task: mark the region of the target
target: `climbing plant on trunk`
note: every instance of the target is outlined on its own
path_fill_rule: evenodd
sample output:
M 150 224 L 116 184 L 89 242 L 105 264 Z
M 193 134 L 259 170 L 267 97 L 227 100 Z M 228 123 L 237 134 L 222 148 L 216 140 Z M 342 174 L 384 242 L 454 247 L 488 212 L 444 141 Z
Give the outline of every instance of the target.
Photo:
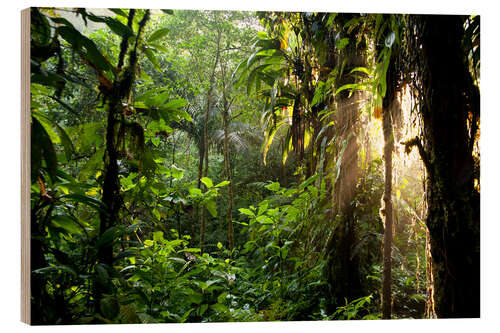
M 102 237 L 106 232 L 117 224 L 120 208 L 122 204 L 120 192 L 120 185 L 118 177 L 118 162 L 119 154 L 120 134 L 123 130 L 124 124 L 124 105 L 129 105 L 133 85 L 135 78 L 138 59 L 138 50 L 140 47 L 142 33 L 150 14 L 147 9 L 138 25 L 136 36 L 128 57 L 128 65 L 124 68 L 118 68 L 121 72 L 119 78 L 114 81 L 111 87 L 101 86 L 101 91 L 108 100 L 107 112 L 106 139 L 106 143 L 104 157 L 104 177 L 102 189 L 102 201 L 107 209 L 100 213 L 100 222 L 99 235 Z M 98 263 L 107 266 L 108 268 L 112 266 L 113 256 L 113 247 L 111 242 L 100 246 L 98 250 Z M 124 35 L 122 41 L 118 65 L 124 64 L 124 58 L 129 47 L 129 35 Z M 102 283 L 98 282 L 95 291 L 94 297 L 99 300 L 103 293 L 109 292 L 109 283 Z M 134 20 L 135 10 L 131 9 L 128 16 L 128 27 L 131 28 Z M 142 145 L 144 140 L 142 137 Z
M 395 69 L 394 62 L 390 60 L 392 55 L 388 54 L 389 62 L 386 74 L 387 90 L 383 98 L 382 113 L 382 123 L 384 142 L 384 157 L 385 183 L 384 192 L 382 200 L 381 217 L 384 222 L 384 237 L 383 260 L 383 274 L 382 297 L 382 313 L 383 319 L 391 319 L 391 302 L 392 260 L 393 218 L 392 187 L 392 156 L 394 148 L 394 135 L 391 111 L 397 102 L 395 99 L 395 83 L 396 78 L 394 74 Z

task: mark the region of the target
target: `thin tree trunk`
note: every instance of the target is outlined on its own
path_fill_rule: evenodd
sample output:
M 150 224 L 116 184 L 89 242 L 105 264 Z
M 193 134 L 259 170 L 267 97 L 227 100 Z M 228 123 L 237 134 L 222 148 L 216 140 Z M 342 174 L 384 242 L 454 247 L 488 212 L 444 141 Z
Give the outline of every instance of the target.
M 104 159 L 104 180 L 102 188 L 102 201 L 107 210 L 100 213 L 100 221 L 99 236 L 102 236 L 104 232 L 117 223 L 122 202 L 120 191 L 120 185 L 118 177 L 118 156 L 117 137 L 118 129 L 122 115 L 122 103 L 129 99 L 133 85 L 138 58 L 137 51 L 140 42 L 141 34 L 146 23 L 149 18 L 149 10 L 147 10 L 139 24 L 135 45 L 130 53 L 128 66 L 122 70 L 120 78 L 114 82 L 111 93 L 109 94 L 108 113 L 106 133 L 106 141 Z M 98 263 L 111 267 L 113 262 L 113 246 L 110 244 L 101 246 L 98 250 L 97 257 Z M 95 306 L 97 306 L 102 294 L 109 292 L 110 283 L 101 283 L 97 282 L 94 291 Z M 127 51 L 128 43 L 122 42 L 121 56 L 124 57 Z M 132 22 L 135 10 L 131 9 L 128 23 L 131 28 Z M 123 63 L 123 59 L 120 59 L 119 63 Z
M 223 151 L 224 155 L 224 166 L 226 174 L 226 178 L 229 182 L 227 189 L 228 193 L 228 206 L 226 215 L 228 232 L 228 247 L 230 251 L 230 256 L 233 260 L 234 238 L 234 229 L 232 217 L 233 203 L 233 194 L 231 172 L 231 167 L 229 141 L 229 126 L 231 121 L 230 112 L 230 107 L 234 101 L 234 97 L 230 100 L 228 100 L 228 89 L 231 88 L 226 86 L 226 63 L 222 61 L 220 68 L 221 68 L 222 86 L 223 109 L 222 112 L 224 135 Z
M 383 206 L 381 210 L 381 216 L 385 222 L 383 258 L 383 275 L 382 298 L 382 305 L 383 319 L 391 319 L 391 295 L 392 265 L 391 254 L 393 233 L 392 232 L 393 218 L 392 195 L 392 155 L 394 147 L 394 141 L 391 112 L 391 108 L 395 100 L 387 101 L 387 105 L 384 105 L 382 118 L 383 125 L 384 147 L 385 179 L 385 187 L 383 197 Z M 390 98 L 392 96 L 386 96 Z
M 174 137 L 174 135 L 172 135 L 172 165 L 175 165 L 175 161 L 176 145 L 176 141 Z M 173 179 L 171 176 L 170 179 L 169 185 L 171 188 Z
M 204 158 L 205 154 L 204 143 L 202 142 L 200 146 L 198 148 L 199 159 L 198 166 L 198 188 L 201 189 L 201 179 L 203 176 L 203 172 Z
M 212 107 L 212 97 L 215 80 L 215 74 L 217 66 L 219 61 L 220 55 L 220 44 L 222 33 L 220 28 L 217 33 L 217 40 L 216 38 L 217 47 L 215 59 L 211 74 L 209 88 L 207 94 L 207 102 L 206 111 L 204 119 L 204 129 L 203 134 L 204 150 L 205 167 L 203 171 L 203 177 L 207 177 L 209 165 L 208 162 L 208 124 L 210 111 Z M 203 206 L 202 213 L 200 231 L 200 249 L 203 250 L 203 246 L 206 226 L 206 210 Z
M 200 142 L 198 148 L 198 160 L 199 158 L 198 167 L 198 177 L 197 188 L 201 190 L 201 180 L 203 172 L 204 150 L 203 146 L 203 142 Z M 191 229 L 193 237 L 195 234 L 195 222 L 198 222 L 200 217 L 200 209 L 199 205 L 196 205 L 193 212 L 194 214 L 194 218 Z
M 229 157 L 229 107 L 225 90 L 225 86 L 223 86 L 223 102 L 224 106 L 223 115 L 224 137 L 224 164 L 226 175 L 226 179 L 230 182 L 227 187 L 228 193 L 227 223 L 228 229 L 228 246 L 231 253 L 231 259 L 233 258 L 234 238 L 234 230 L 232 218 L 233 200 L 233 195 L 231 177 L 231 173 Z
M 391 290 L 392 278 L 392 253 L 393 231 L 393 221 L 394 217 L 392 197 L 393 168 L 392 163 L 392 156 L 394 148 L 394 140 L 393 117 L 400 112 L 400 107 L 399 102 L 396 98 L 396 94 L 397 78 L 394 57 L 392 56 L 393 50 L 389 55 L 389 62 L 385 78 L 386 92 L 382 102 L 382 123 L 384 142 L 384 151 L 385 185 L 381 205 L 380 216 L 384 224 L 383 265 L 382 302 L 382 319 L 391 319 L 392 309 L 392 294 Z
M 228 135 L 229 133 L 228 128 L 229 122 L 227 118 L 227 113 L 224 118 L 224 162 L 226 173 L 226 179 L 231 182 L 227 186 L 228 194 L 228 199 L 229 201 L 227 211 L 228 236 L 228 245 L 231 252 L 231 259 L 233 256 L 232 252 L 234 247 L 234 230 L 232 218 L 233 200 L 233 193 L 232 186 L 231 173 L 229 159 L 229 139 Z

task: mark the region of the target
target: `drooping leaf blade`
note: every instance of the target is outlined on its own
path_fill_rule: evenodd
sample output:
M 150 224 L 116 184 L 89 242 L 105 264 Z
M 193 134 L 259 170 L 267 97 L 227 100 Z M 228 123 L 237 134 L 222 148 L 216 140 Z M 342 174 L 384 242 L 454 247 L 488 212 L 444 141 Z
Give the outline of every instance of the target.
M 147 40 L 148 43 L 151 43 L 156 41 L 162 38 L 168 34 L 169 30 L 168 28 L 161 28 L 159 29 L 158 29 L 151 34 Z

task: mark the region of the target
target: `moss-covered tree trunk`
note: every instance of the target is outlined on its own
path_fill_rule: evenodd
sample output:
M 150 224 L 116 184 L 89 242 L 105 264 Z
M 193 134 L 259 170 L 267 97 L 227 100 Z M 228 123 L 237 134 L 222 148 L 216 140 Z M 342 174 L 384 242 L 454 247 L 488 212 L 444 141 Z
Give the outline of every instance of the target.
M 395 98 L 395 89 L 396 79 L 394 73 L 394 62 L 390 60 L 387 73 L 387 86 L 386 95 L 383 100 L 382 121 L 384 144 L 384 154 L 385 182 L 383 198 L 383 206 L 381 210 L 381 216 L 384 221 L 383 267 L 382 300 L 382 319 L 390 319 L 392 310 L 391 303 L 392 295 L 391 291 L 392 275 L 392 267 L 393 215 L 392 190 L 392 155 L 394 148 L 394 135 L 391 112 L 397 102 Z
M 418 25 L 423 63 L 422 80 L 424 105 L 421 110 L 424 127 L 424 139 L 423 146 L 417 139 L 410 143 L 418 146 L 428 173 L 428 185 L 427 192 L 428 210 L 427 225 L 430 233 L 435 283 L 435 304 L 437 316 L 441 318 L 480 317 L 480 278 L 479 231 L 480 227 L 479 210 L 479 192 L 474 188 L 475 169 L 472 149 L 476 134 L 468 128 L 468 119 L 479 119 L 479 92 L 477 87 L 473 85 L 461 42 L 464 34 L 464 16 L 424 16 L 419 18 Z
M 106 141 L 104 159 L 104 179 L 102 187 L 102 201 L 106 209 L 100 213 L 100 222 L 99 235 L 100 237 L 110 228 L 116 225 L 119 218 L 119 213 L 122 203 L 120 191 L 120 185 L 118 177 L 118 136 L 119 128 L 123 115 L 123 103 L 128 102 L 134 82 L 138 58 L 137 52 L 141 38 L 141 34 L 149 17 L 149 10 L 146 10 L 144 15 L 140 22 L 134 45 L 130 52 L 128 65 L 122 70 L 118 79 L 114 81 L 113 85 L 110 92 L 103 92 L 108 99 L 107 114 Z M 113 246 L 110 242 L 99 247 L 97 255 L 97 261 L 101 268 L 109 270 L 112 266 L 113 262 Z M 96 302 L 96 306 L 103 294 L 109 293 L 112 285 L 106 281 L 97 281 L 94 287 L 93 297 Z M 118 64 L 120 67 L 124 62 L 124 58 L 130 42 L 127 35 L 121 43 L 120 58 Z M 132 27 L 135 11 L 131 8 L 128 20 L 129 27 Z

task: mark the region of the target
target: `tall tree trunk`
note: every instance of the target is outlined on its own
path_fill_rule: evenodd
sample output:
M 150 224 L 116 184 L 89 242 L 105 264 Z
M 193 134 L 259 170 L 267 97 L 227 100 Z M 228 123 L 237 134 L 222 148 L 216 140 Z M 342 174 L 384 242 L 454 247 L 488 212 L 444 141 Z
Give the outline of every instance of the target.
M 228 191 L 227 225 L 228 229 L 228 247 L 231 253 L 231 259 L 233 259 L 234 239 L 234 228 L 232 219 L 233 199 L 232 183 L 231 174 L 230 162 L 229 145 L 229 134 L 230 112 L 230 106 L 233 100 L 229 101 L 227 96 L 225 76 L 226 72 L 225 66 L 221 66 L 222 78 L 223 110 L 222 114 L 223 118 L 224 136 L 224 165 L 226 174 L 226 178 L 229 182 L 227 189 Z
M 206 228 L 206 220 L 207 212 L 205 207 L 203 206 L 201 209 L 201 215 L 200 236 L 200 248 L 203 252 L 203 247 Z M 207 145 L 204 151 L 204 155 L 202 157 L 204 160 L 203 178 L 208 176 L 209 161 L 208 160 L 209 153 L 208 144 L 208 138 L 207 129 L 204 135 L 204 141 Z M 205 128 L 207 128 L 207 123 L 205 123 Z M 207 191 L 203 188 L 203 192 Z
M 227 189 L 228 191 L 228 205 L 226 217 L 227 218 L 228 238 L 228 247 L 231 254 L 230 256 L 233 260 L 234 238 L 234 229 L 232 217 L 233 201 L 233 196 L 230 161 L 229 140 L 229 127 L 231 119 L 230 116 L 230 108 L 234 100 L 234 96 L 230 101 L 228 98 L 228 88 L 226 84 L 226 65 L 223 61 L 221 64 L 222 88 L 223 108 L 222 113 L 224 133 L 223 154 L 224 152 L 224 165 L 226 176 L 226 178 L 229 182 Z
M 420 107 L 424 125 L 424 141 L 422 146 L 418 138 L 408 142 L 406 146 L 417 145 L 428 173 L 428 189 L 427 193 L 428 211 L 427 224 L 431 239 L 431 246 L 435 284 L 435 305 L 437 316 L 441 318 L 480 317 L 480 290 L 479 193 L 474 186 L 475 168 L 472 148 L 476 133 L 468 129 L 467 120 L 471 118 L 479 120 L 479 89 L 473 84 L 461 42 L 464 34 L 464 16 L 429 16 L 416 17 L 421 47 L 423 69 L 421 73 L 424 106 Z
M 114 82 L 109 96 L 107 125 L 106 130 L 106 141 L 104 159 L 104 179 L 102 189 L 102 201 L 107 210 L 100 212 L 100 221 L 99 236 L 102 236 L 105 231 L 116 225 L 119 216 L 119 212 L 122 202 L 120 191 L 120 185 L 118 177 L 118 155 L 117 138 L 122 116 L 123 118 L 122 105 L 123 101 L 128 101 L 133 86 L 138 58 L 137 51 L 140 41 L 142 31 L 149 17 L 149 10 L 147 10 L 139 24 L 135 45 L 130 52 L 128 66 L 123 69 L 119 79 Z M 100 247 L 97 254 L 97 260 L 99 264 L 103 264 L 110 268 L 113 262 L 113 247 L 111 243 Z M 109 282 L 97 282 L 95 286 L 94 294 L 94 298 L 98 303 L 103 293 L 109 293 L 111 286 Z M 122 40 L 119 63 L 124 64 L 123 60 L 128 48 L 128 44 Z M 131 28 L 135 11 L 131 8 L 128 23 Z
M 204 142 L 202 141 L 198 143 L 198 167 L 197 188 L 201 190 L 201 179 L 203 176 L 203 165 L 205 153 L 204 152 Z M 192 234 L 194 237 L 195 233 L 195 221 L 196 223 L 201 220 L 200 219 L 200 208 L 197 204 L 194 210 L 194 220 L 191 227 Z
M 395 98 L 395 87 L 394 62 L 390 60 L 387 75 L 387 88 L 386 95 L 383 100 L 382 123 L 383 128 L 384 146 L 385 180 L 385 185 L 382 203 L 381 216 L 384 222 L 385 231 L 384 232 L 383 259 L 383 274 L 382 297 L 382 319 L 390 319 L 392 310 L 391 305 L 392 257 L 393 221 L 392 190 L 392 155 L 394 148 L 394 136 L 391 112 L 398 102 Z
M 176 147 L 176 141 L 174 135 L 172 135 L 172 165 L 175 165 L 175 161 Z M 169 182 L 169 186 L 172 187 L 173 178 L 171 177 Z M 179 234 L 180 236 L 180 232 L 179 230 Z
M 226 175 L 226 179 L 230 182 L 227 187 L 228 193 L 227 223 L 228 231 L 228 246 L 231 253 L 231 258 L 233 258 L 234 238 L 234 230 L 232 218 L 233 200 L 233 195 L 229 155 L 229 111 L 230 110 L 226 109 L 228 103 L 224 97 L 224 105 L 225 110 L 223 115 L 224 129 L 224 164 Z
M 217 46 L 215 58 L 211 73 L 209 88 L 207 94 L 207 100 L 206 111 L 204 119 L 203 141 L 204 143 L 204 154 L 205 164 L 203 172 L 203 177 L 207 177 L 209 165 L 208 162 L 208 126 L 209 116 L 212 106 L 213 90 L 215 82 L 215 73 L 219 62 L 220 56 L 221 51 L 220 46 L 222 31 L 218 29 L 216 41 Z M 200 249 L 203 250 L 203 246 L 206 227 L 206 209 L 202 207 L 202 213 L 200 231 Z

